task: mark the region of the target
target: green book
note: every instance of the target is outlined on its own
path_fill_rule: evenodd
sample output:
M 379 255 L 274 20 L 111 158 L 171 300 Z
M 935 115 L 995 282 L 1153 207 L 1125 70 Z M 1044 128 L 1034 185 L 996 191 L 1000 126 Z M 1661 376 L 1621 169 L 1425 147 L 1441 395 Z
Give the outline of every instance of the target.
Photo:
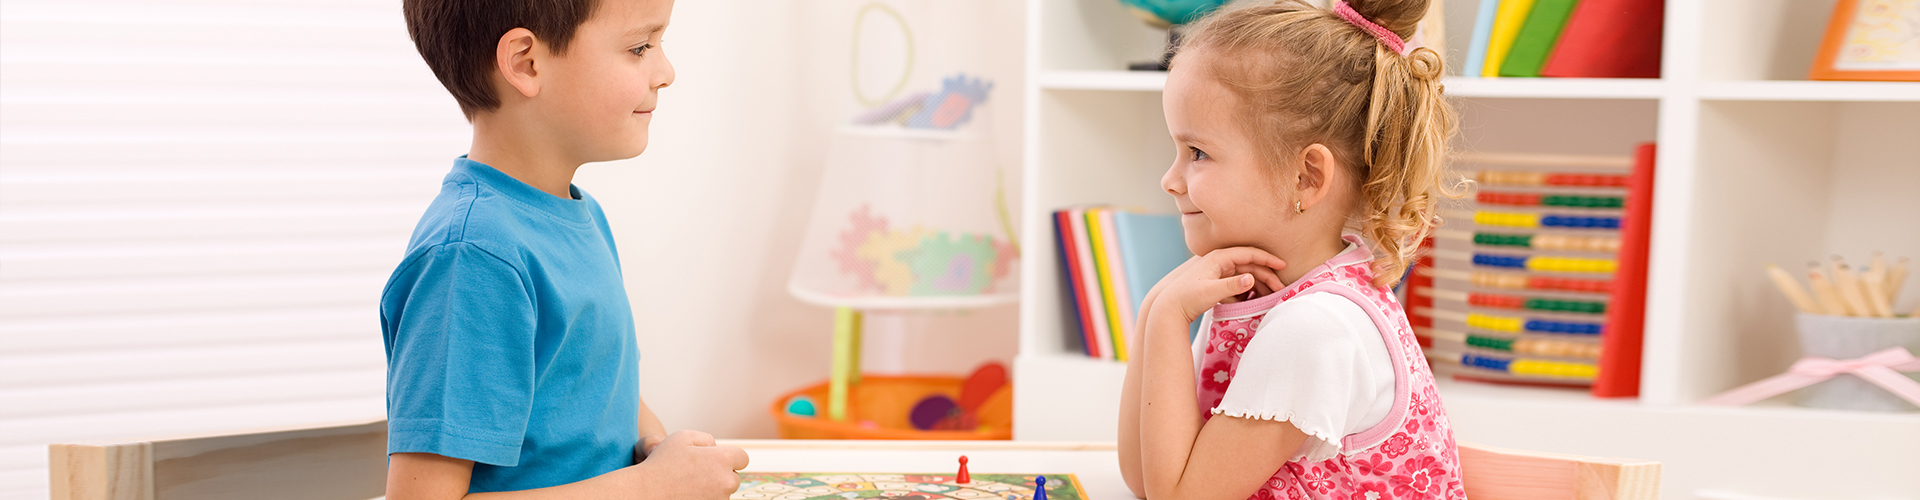
M 1538 77 L 1542 67 L 1552 52 L 1561 32 L 1578 0 L 1536 0 L 1498 71 L 1499 76 L 1520 77 Z

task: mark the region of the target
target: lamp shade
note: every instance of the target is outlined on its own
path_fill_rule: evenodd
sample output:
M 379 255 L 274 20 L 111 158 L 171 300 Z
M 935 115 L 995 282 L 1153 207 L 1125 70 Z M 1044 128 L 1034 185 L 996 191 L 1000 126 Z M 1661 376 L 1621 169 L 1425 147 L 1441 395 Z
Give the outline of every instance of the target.
M 823 306 L 862 309 L 948 309 L 978 307 L 1017 301 L 1017 252 L 991 136 L 984 121 L 976 118 L 971 125 L 954 129 L 922 129 L 887 126 L 844 126 L 832 132 L 824 171 L 789 286 L 790 292 L 803 301 Z

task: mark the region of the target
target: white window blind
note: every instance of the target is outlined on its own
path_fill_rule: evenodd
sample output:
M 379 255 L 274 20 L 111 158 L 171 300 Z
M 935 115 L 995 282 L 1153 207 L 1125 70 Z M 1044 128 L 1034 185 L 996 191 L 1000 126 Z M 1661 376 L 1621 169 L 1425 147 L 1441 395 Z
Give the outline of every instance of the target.
M 408 234 L 452 160 L 466 149 L 470 128 L 411 47 L 397 0 L 297 1 L 183 0 L 124 2 L 9 0 L 0 4 L 0 498 L 47 498 L 46 443 L 333 421 L 383 415 L 383 362 L 376 306 L 383 280 L 401 257 Z

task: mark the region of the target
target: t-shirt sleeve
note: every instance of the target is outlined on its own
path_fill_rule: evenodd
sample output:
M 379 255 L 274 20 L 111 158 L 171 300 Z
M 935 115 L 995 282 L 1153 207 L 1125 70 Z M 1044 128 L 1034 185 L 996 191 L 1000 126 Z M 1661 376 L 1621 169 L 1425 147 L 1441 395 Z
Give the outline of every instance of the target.
M 1282 303 L 1269 312 L 1246 347 L 1221 403 L 1212 410 L 1212 414 L 1290 422 L 1310 437 L 1292 459 L 1327 460 L 1341 451 L 1341 440 L 1350 433 L 1358 432 L 1367 418 L 1378 422 L 1392 402 L 1393 382 L 1392 366 L 1379 366 L 1387 360 L 1384 343 L 1364 311 L 1345 297 L 1329 293 L 1308 293 Z
M 424 251 L 397 273 L 383 301 L 382 318 L 389 332 L 388 383 L 389 453 L 424 452 L 500 466 L 517 466 L 531 411 L 534 382 L 535 309 L 527 280 L 509 263 L 468 243 L 449 243 Z

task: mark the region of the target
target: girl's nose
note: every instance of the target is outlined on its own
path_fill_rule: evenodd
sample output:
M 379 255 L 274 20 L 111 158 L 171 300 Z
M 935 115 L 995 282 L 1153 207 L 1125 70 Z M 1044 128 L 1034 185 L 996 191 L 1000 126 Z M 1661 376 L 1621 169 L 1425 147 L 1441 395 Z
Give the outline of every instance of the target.
M 1180 162 L 1176 162 L 1168 168 L 1161 180 L 1161 185 L 1166 192 L 1172 195 L 1183 195 L 1186 191 L 1183 168 Z

